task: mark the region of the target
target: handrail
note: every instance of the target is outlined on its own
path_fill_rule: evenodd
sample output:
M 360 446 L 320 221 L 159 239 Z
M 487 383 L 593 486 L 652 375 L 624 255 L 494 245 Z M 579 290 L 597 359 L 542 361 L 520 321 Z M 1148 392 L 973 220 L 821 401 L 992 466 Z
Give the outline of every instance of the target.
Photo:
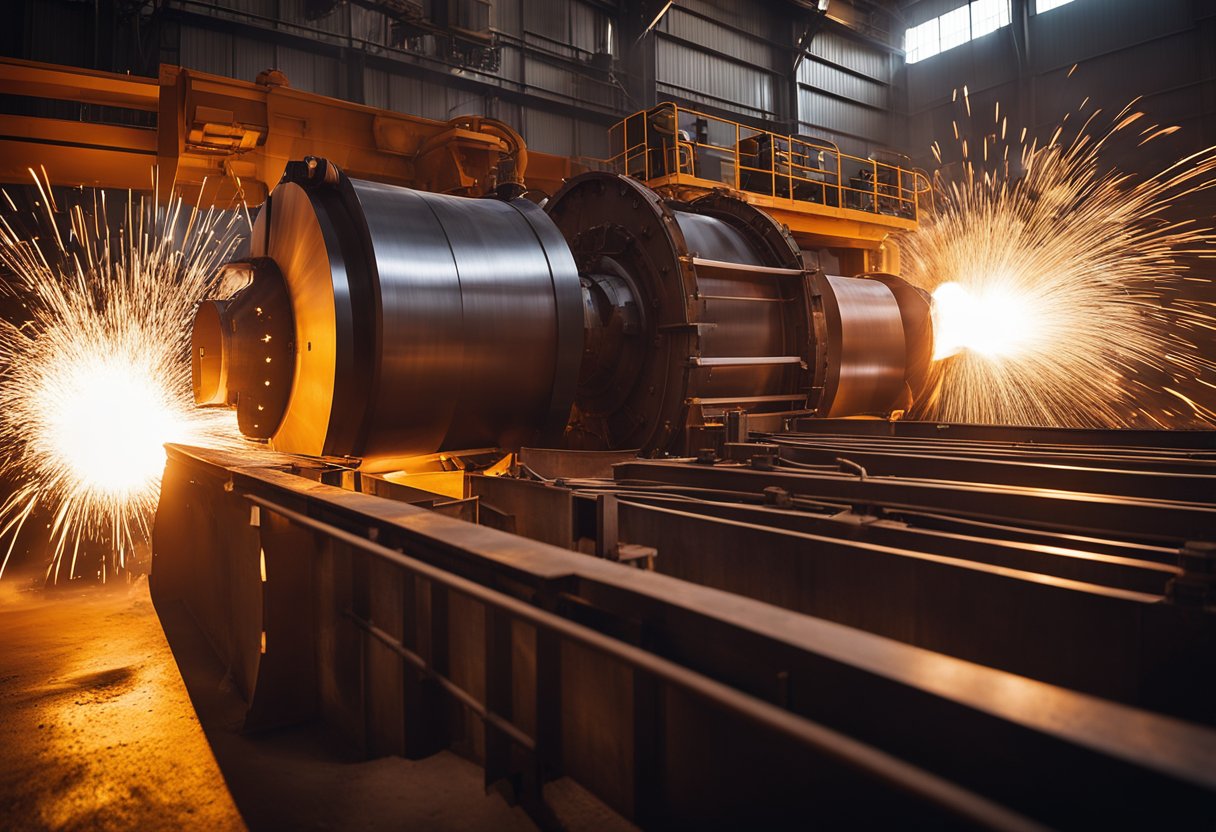
M 244 499 L 297 525 L 308 528 L 466 596 L 485 605 L 625 663 L 791 739 L 914 796 L 925 799 L 971 823 L 1004 830 L 1041 830 L 1041 825 L 979 795 L 873 747 L 657 655 L 507 595 L 261 497 L 245 493 Z M 505 721 L 383 630 L 370 633 L 429 676 L 442 677 L 442 688 L 498 727 Z M 508 722 L 507 734 L 527 748 L 536 741 Z M 359 619 L 359 623 L 374 627 L 374 622 Z
M 843 153 L 835 143 L 825 140 L 779 134 L 667 102 L 631 115 L 610 127 L 610 136 L 620 130 L 620 151 L 602 162 L 606 168 L 647 181 L 715 187 L 726 185 L 740 191 L 803 203 L 814 203 L 913 220 L 918 219 L 921 197 L 931 191 L 931 183 L 922 171 Z M 734 137 L 733 144 L 719 144 L 709 141 L 712 125 L 724 125 Z M 682 127 L 691 119 L 696 128 L 692 136 Z M 853 162 L 857 165 L 856 175 L 846 175 Z M 657 128 L 656 121 L 669 122 L 669 127 Z M 722 165 L 716 172 L 713 168 L 714 159 Z

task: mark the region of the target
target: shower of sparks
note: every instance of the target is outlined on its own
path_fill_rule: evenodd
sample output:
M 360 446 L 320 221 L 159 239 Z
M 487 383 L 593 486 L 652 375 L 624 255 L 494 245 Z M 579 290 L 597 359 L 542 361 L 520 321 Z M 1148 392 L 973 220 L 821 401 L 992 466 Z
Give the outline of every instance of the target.
M 0 537 L 11 537 L 0 566 L 2 577 L 22 528 L 34 516 L 49 516 L 51 555 L 47 569 L 48 581 L 79 577 L 77 560 L 85 544 L 102 544 L 110 553 L 98 568 L 101 578 L 125 568 L 134 545 L 148 538 L 159 491 L 166 442 L 226 445 L 238 441 L 232 414 L 193 407 L 189 363 L 190 326 L 197 300 L 209 295 L 217 265 L 229 257 L 238 242 L 236 213 L 184 207 L 180 200 L 166 208 L 128 193 L 120 229 L 111 232 L 104 192 L 79 192 L 79 202 L 60 212 L 44 173 L 36 177 L 41 215 L 17 218 L 15 202 L 4 193 L 14 217 L 0 217 L 0 269 L 3 291 L 22 305 L 21 320 L 0 320 L 0 474 L 16 488 L 0 506 Z M 22 218 L 38 227 L 33 234 L 18 233 Z
M 1216 256 L 1216 236 L 1209 217 L 1177 218 L 1191 197 L 1216 186 L 1216 147 L 1194 154 L 1142 180 L 1104 167 L 1100 158 L 1113 141 L 1129 138 L 1141 146 L 1178 129 L 1152 124 L 1132 104 L 1115 117 L 1106 132 L 1089 133 L 1100 111 L 1091 112 L 1076 138 L 1061 144 L 1063 122 L 1045 146 L 1022 144 L 1011 164 L 999 107 L 990 133 L 972 140 L 994 164 L 973 161 L 964 142 L 962 173 L 951 178 L 937 171 L 934 207 L 901 243 L 905 278 L 933 294 L 935 351 L 931 392 L 918 403 L 913 416 L 938 421 L 1077 427 L 1204 426 L 1216 421 L 1212 406 L 1216 367 L 1210 347 L 1216 337 L 1216 305 L 1211 302 L 1216 283 L 1210 275 L 1195 275 L 1187 262 Z M 942 149 L 935 143 L 931 150 L 940 163 Z

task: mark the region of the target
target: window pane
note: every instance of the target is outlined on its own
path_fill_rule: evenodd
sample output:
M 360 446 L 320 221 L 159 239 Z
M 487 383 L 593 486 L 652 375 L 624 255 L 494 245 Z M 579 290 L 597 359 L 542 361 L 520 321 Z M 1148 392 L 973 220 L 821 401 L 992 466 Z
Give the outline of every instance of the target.
M 1073 0 L 1036 0 L 1036 13 L 1042 13 L 1056 8 L 1071 2 Z
M 940 49 L 944 51 L 967 42 L 971 38 L 970 27 L 970 11 L 968 6 L 964 6 L 940 16 Z
M 977 38 L 1010 24 L 1010 0 L 976 0 L 970 4 L 971 20 L 971 38 Z
M 939 41 L 939 29 L 938 20 L 936 18 L 918 26 L 910 28 L 906 31 L 905 40 L 906 63 L 914 63 L 937 54 L 940 50 Z

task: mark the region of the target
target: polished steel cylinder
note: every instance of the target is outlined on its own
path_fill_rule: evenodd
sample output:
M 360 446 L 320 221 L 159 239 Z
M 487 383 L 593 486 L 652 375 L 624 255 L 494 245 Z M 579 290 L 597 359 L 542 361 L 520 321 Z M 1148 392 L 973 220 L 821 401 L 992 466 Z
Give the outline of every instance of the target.
M 820 408 L 827 417 L 878 411 L 875 402 L 880 402 L 888 409 L 902 392 L 905 374 L 905 342 L 898 306 L 890 290 L 880 282 L 856 278 L 827 276 L 825 280 L 824 303 L 828 321 L 827 359 L 828 373 Z
M 792 416 L 884 415 L 906 408 L 925 376 L 932 340 L 926 297 L 895 276 L 835 277 L 811 267 L 787 230 L 755 206 L 721 193 L 677 203 L 628 178 L 595 172 L 572 179 L 543 210 L 529 201 L 453 197 L 347 178 L 322 159 L 292 164 L 256 221 L 249 260 L 227 266 L 236 294 L 201 305 L 195 326 L 194 385 L 199 404 L 236 405 L 242 432 L 285 452 L 359 458 L 366 470 L 388 470 L 409 457 L 442 451 L 531 445 L 637 449 L 653 454 L 689 452 L 734 414 L 746 413 L 755 430 L 776 430 Z
M 271 195 L 255 225 L 251 251 L 254 261 L 275 263 L 286 287 L 295 324 L 290 392 L 269 443 L 277 450 L 315 455 L 360 457 L 367 470 L 391 468 L 403 458 L 447 449 L 551 444 L 560 440 L 573 400 L 581 358 L 582 304 L 578 275 L 565 242 L 541 209 L 527 200 L 467 199 L 351 179 L 316 161 L 295 167 Z M 250 328 L 233 347 L 233 355 L 252 349 L 259 333 Z M 252 400 L 251 390 L 225 396 L 209 389 L 210 401 Z

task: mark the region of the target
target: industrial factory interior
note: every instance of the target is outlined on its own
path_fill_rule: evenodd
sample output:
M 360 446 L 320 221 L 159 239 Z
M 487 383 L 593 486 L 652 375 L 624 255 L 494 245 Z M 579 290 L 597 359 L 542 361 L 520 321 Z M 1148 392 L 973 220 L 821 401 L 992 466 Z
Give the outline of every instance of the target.
M 1216 830 L 1216 0 L 7 0 L 0 38 L 0 830 L 329 830 Z

